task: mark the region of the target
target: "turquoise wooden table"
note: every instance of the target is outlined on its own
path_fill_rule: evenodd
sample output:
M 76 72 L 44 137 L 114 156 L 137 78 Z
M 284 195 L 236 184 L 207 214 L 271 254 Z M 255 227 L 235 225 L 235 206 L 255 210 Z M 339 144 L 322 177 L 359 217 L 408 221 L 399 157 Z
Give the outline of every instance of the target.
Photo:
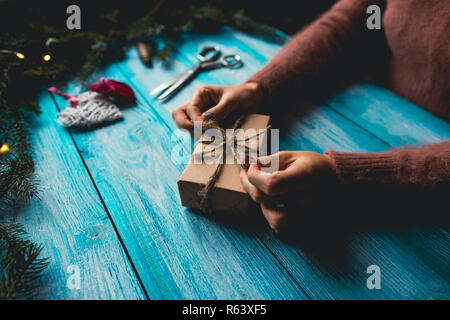
M 123 110 L 125 120 L 93 130 L 67 130 L 56 122 L 57 112 L 66 106 L 66 101 L 43 90 L 38 102 L 42 111 L 36 121 L 32 139 L 37 174 L 40 180 L 40 199 L 35 199 L 16 219 L 24 224 L 34 240 L 44 245 L 43 256 L 50 256 L 50 264 L 42 280 L 42 289 L 37 297 L 45 299 L 386 299 L 449 299 L 449 231 L 441 229 L 416 229 L 395 233 L 385 231 L 358 233 L 349 244 L 351 259 L 345 272 L 331 265 L 324 268 L 302 249 L 285 243 L 276 238 L 266 225 L 256 228 L 236 228 L 192 213 L 180 205 L 177 187 L 177 181 L 191 152 L 189 139 L 182 139 L 183 146 L 177 154 L 171 156 L 171 150 L 180 141 L 171 137 L 176 128 L 171 118 L 171 110 L 188 100 L 196 86 L 203 84 L 238 84 L 260 69 L 281 47 L 224 27 L 221 33 L 210 35 L 184 35 L 177 46 L 171 67 L 156 64 L 151 70 L 140 62 L 135 49 L 130 50 L 125 59 L 98 72 L 98 76 L 124 81 L 133 87 L 137 96 L 137 105 Z M 324 151 L 328 149 L 354 151 L 381 151 L 393 147 L 450 139 L 450 125 L 386 90 L 370 84 L 359 84 L 343 91 L 296 120 L 286 133 L 282 131 L 281 149 Z M 203 73 L 167 103 L 160 103 L 149 96 L 148 91 L 193 64 L 199 49 L 207 45 L 219 45 L 224 53 L 238 53 L 246 65 L 238 70 L 224 69 Z M 381 290 L 369 290 L 366 285 L 367 267 L 375 264 L 381 268 Z M 66 91 L 74 94 L 81 89 L 72 83 Z M 79 286 L 74 278 L 79 276 Z

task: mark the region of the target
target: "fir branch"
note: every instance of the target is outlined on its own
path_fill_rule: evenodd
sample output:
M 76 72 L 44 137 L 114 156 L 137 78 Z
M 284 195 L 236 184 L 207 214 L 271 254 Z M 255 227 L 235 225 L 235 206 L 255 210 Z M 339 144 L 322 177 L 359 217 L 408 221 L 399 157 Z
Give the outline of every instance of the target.
M 19 223 L 0 221 L 0 299 L 17 299 L 30 298 L 35 291 L 39 286 L 39 282 L 42 271 L 48 267 L 48 258 L 39 258 L 42 247 L 30 241 L 28 235 Z
M 245 11 L 243 9 L 238 11 L 234 14 L 232 18 L 233 22 L 233 25 L 239 29 L 248 33 L 265 37 L 274 42 L 282 44 L 287 40 L 286 36 L 281 36 L 277 29 L 272 27 L 265 24 L 258 23 L 251 18 L 249 16 L 245 15 Z
M 14 109 L 10 110 L 6 109 L 0 113 L 2 121 L 0 124 L 0 144 L 5 144 L 9 146 L 10 151 L 0 154 L 0 214 L 4 214 L 9 210 L 20 206 L 28 202 L 32 197 L 37 195 L 37 180 L 34 175 L 34 163 L 32 159 L 28 154 L 30 147 L 28 137 L 27 126 L 25 121 L 26 116 L 18 110 Z
M 154 41 L 158 38 L 167 39 L 165 46 L 158 52 L 151 53 L 158 59 L 167 62 L 176 45 L 179 33 L 188 31 L 215 32 L 220 30 L 220 25 L 230 25 L 251 33 L 268 35 L 272 40 L 277 38 L 276 29 L 258 24 L 235 7 L 227 5 L 227 1 L 212 2 L 208 0 L 197 0 L 193 2 L 154 0 L 150 3 L 140 6 L 142 10 L 131 8 L 126 2 L 119 8 L 112 8 L 110 12 L 96 11 L 95 4 L 87 10 L 94 13 L 95 24 L 91 24 L 89 29 L 81 32 L 69 31 L 50 13 L 55 5 L 38 4 L 24 9 L 18 6 L 12 1 L 1 1 L 0 21 L 8 21 L 10 14 L 9 8 L 24 18 L 13 23 L 3 24 L 3 31 L 0 35 L 0 49 L 5 49 L 23 52 L 26 58 L 20 60 L 14 55 L 0 53 L 0 145 L 7 144 L 11 151 L 0 153 L 0 219 L 7 211 L 13 211 L 37 195 L 37 182 L 33 172 L 34 165 L 29 153 L 28 131 L 27 127 L 29 110 L 38 111 L 34 102 L 44 83 L 62 84 L 71 76 L 76 75 L 75 79 L 83 82 L 99 68 L 108 63 L 121 59 L 127 47 L 138 41 Z M 22 228 L 18 225 L 11 222 L 0 222 L 0 298 L 13 299 L 29 297 L 38 283 L 39 276 L 48 263 L 46 259 L 38 258 L 42 248 L 31 242 Z M 51 53 L 51 61 L 42 62 L 42 55 Z

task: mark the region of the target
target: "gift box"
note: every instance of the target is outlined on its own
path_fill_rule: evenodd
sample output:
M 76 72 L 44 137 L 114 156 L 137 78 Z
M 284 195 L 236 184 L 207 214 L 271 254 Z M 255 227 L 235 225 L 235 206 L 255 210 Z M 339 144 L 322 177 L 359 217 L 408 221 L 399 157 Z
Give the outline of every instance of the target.
M 239 215 L 247 215 L 251 206 L 251 200 L 241 184 L 240 180 L 241 160 L 243 155 L 263 155 L 267 154 L 267 132 L 269 128 L 270 116 L 255 114 L 249 114 L 242 118 L 240 129 L 235 131 L 227 130 L 223 141 L 215 141 L 209 145 L 204 142 L 211 141 L 211 137 L 207 137 L 207 130 L 196 145 L 193 153 L 183 173 L 178 181 L 178 186 L 182 205 L 194 209 L 198 209 L 204 213 L 221 212 Z M 221 159 L 224 163 L 212 185 L 212 189 L 208 196 L 208 211 L 201 205 L 205 195 L 205 187 L 215 172 L 220 163 L 216 163 Z

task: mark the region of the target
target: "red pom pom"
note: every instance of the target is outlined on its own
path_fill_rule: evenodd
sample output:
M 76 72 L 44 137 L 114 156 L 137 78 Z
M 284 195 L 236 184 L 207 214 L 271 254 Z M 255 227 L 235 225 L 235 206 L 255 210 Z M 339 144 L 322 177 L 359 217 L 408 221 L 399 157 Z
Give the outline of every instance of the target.
M 96 84 L 92 84 L 88 86 L 88 89 L 102 94 L 107 95 L 118 97 L 122 97 L 134 100 L 136 100 L 136 97 L 131 87 L 126 84 L 125 83 L 113 80 L 108 80 L 104 78 L 100 78 L 99 82 Z

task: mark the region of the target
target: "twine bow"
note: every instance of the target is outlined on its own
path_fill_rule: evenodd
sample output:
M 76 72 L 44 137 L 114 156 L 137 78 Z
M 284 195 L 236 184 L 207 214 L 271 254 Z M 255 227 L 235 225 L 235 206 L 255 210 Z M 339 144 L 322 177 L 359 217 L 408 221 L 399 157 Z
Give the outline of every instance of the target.
M 213 149 L 209 150 L 202 150 L 201 154 L 202 158 L 206 155 L 211 154 L 218 148 L 222 148 L 222 152 L 219 159 L 218 164 L 211 176 L 209 178 L 204 187 L 200 190 L 198 194 L 200 197 L 200 210 L 206 214 L 210 214 L 212 210 L 211 203 L 211 197 L 214 186 L 224 166 L 225 162 L 227 149 L 226 146 L 232 145 L 231 150 L 233 154 L 234 162 L 241 169 L 247 170 L 248 166 L 240 161 L 238 161 L 238 155 L 243 151 L 245 156 L 248 157 L 250 151 L 254 151 L 259 155 L 259 149 L 253 149 L 247 146 L 246 142 L 247 142 L 251 139 L 259 137 L 263 132 L 262 130 L 257 134 L 240 139 L 238 137 L 235 133 L 237 129 L 241 127 L 245 120 L 246 115 L 241 115 L 235 122 L 232 128 L 233 130 L 233 134 L 227 135 L 225 130 L 214 120 L 204 121 L 202 125 L 203 130 L 212 129 L 216 129 L 220 131 L 223 140 Z M 200 140 L 200 143 L 205 144 L 210 144 L 215 141 L 207 140 Z M 270 130 L 272 126 L 268 125 L 264 130 Z

